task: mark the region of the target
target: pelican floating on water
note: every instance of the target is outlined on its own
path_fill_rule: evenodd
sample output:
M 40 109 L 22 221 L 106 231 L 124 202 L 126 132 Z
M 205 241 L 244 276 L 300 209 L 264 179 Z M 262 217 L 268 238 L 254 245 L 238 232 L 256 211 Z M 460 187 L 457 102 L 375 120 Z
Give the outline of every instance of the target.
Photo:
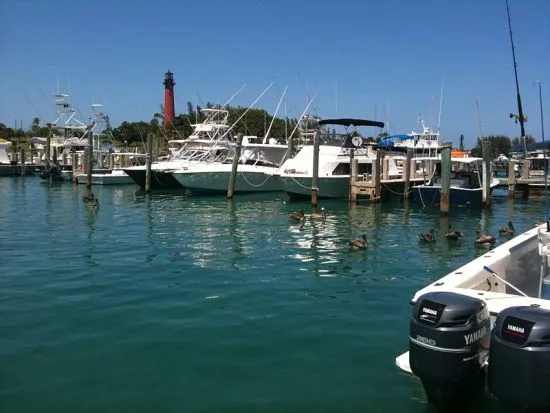
M 428 233 L 422 233 L 418 234 L 420 240 L 424 242 L 427 242 L 432 243 L 436 241 L 435 231 L 432 227 Z
M 496 243 L 496 239 L 492 236 L 484 234 L 483 235 L 480 231 L 476 231 L 476 235 L 475 244 L 479 246 L 488 247 L 492 246 Z
M 368 243 L 366 234 L 362 234 L 362 235 L 361 239 L 358 239 L 349 241 L 349 245 L 354 249 L 367 249 L 368 247 Z
M 85 202 L 94 201 L 96 199 L 94 194 L 91 191 L 82 196 L 83 201 Z
M 289 214 L 289 218 L 296 221 L 300 221 L 304 220 L 305 216 L 303 209 L 296 213 Z
M 459 239 L 459 238 L 463 237 L 463 233 L 462 232 L 453 230 L 452 225 L 449 225 L 448 231 L 444 234 L 444 237 L 448 239 L 455 240 Z
M 515 229 L 513 225 L 512 221 L 508 221 L 508 223 L 506 227 L 503 227 L 499 229 L 499 234 L 509 236 L 515 235 Z

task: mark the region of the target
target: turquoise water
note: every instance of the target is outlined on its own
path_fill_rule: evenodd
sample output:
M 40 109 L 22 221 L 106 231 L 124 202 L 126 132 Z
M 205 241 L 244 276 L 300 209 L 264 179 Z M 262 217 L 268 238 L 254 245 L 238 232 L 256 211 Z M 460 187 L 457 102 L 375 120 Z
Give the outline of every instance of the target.
M 342 201 L 321 202 L 329 214 L 325 223 L 292 224 L 287 214 L 309 206 L 305 203 L 286 203 L 283 195 L 239 196 L 232 203 L 221 197 L 202 198 L 168 193 L 141 194 L 132 186 L 93 188 L 102 206 L 94 212 L 80 199 L 86 188 L 65 183 L 48 185 L 36 177 L 0 179 L 0 411 L 5 412 L 326 412 L 429 412 L 420 383 L 398 371 L 393 359 L 408 348 L 409 300 L 415 291 L 478 255 L 472 241 L 477 227 L 493 234 L 510 219 L 521 233 L 543 216 L 544 199 L 509 200 L 504 191 L 496 191 L 490 211 L 459 209 L 442 219 L 436 211 L 398 201 L 352 206 Z M 444 233 L 450 221 L 467 237 L 454 244 L 440 238 L 436 244 L 421 245 L 416 235 L 434 226 L 438 235 Z M 350 251 L 346 243 L 365 232 L 371 245 L 367 251 Z

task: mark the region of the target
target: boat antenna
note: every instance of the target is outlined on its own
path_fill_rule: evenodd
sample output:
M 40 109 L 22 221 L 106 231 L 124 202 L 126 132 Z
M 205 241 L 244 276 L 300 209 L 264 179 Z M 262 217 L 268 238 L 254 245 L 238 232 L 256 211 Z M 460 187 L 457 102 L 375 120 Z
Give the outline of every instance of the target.
M 478 121 L 478 125 L 480 133 L 480 139 L 483 139 L 484 137 L 484 133 L 482 125 L 481 116 L 479 106 L 479 101 L 477 96 L 475 96 L 476 111 L 477 113 Z
M 225 107 L 246 87 L 246 84 L 243 84 L 230 98 L 226 101 L 222 107 Z
M 527 150 L 525 130 L 524 124 L 527 119 L 527 117 L 523 115 L 523 112 L 520 94 L 519 87 L 517 71 L 517 65 L 515 55 L 515 47 L 514 47 L 509 8 L 508 0 L 506 0 L 508 23 L 512 53 L 514 69 L 517 96 L 518 114 L 510 113 L 510 118 L 514 118 L 516 123 L 519 121 L 520 125 L 521 135 L 521 139 L 523 140 L 524 152 L 524 158 L 527 157 Z
M 269 135 L 274 122 L 279 109 L 282 101 L 286 93 L 288 85 L 287 87 L 286 85 L 282 94 L 273 116 L 270 124 L 265 135 L 263 140 L 263 144 L 266 144 Z
M 442 108 L 443 92 L 444 80 L 442 79 L 441 89 L 440 94 L 440 101 L 439 110 L 438 121 L 437 132 L 439 135 L 440 131 L 440 127 L 441 119 Z

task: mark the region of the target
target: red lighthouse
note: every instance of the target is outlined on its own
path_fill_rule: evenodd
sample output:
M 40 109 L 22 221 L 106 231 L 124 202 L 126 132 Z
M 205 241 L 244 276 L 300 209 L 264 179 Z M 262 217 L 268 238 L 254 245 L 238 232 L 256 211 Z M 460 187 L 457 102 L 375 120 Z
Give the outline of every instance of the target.
M 167 129 L 167 126 L 173 122 L 175 116 L 174 101 L 174 86 L 175 84 L 172 72 L 169 71 L 165 73 L 165 78 L 163 83 L 165 87 L 164 113 L 163 116 L 163 127 Z

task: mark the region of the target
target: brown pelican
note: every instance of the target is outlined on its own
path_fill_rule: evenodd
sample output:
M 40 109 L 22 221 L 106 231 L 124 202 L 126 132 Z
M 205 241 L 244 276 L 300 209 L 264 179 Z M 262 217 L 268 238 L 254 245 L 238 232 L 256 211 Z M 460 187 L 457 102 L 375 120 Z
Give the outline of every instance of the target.
M 87 206 L 93 209 L 95 209 L 99 208 L 99 201 L 98 199 L 94 197 L 94 199 L 88 199 L 86 202 Z
M 496 243 L 496 239 L 492 236 L 484 234 L 483 235 L 480 231 L 476 231 L 476 235 L 475 244 L 479 246 L 488 247 L 490 247 Z
M 95 199 L 95 195 L 91 191 L 82 196 L 83 201 L 86 202 L 93 201 Z
M 436 241 L 435 231 L 432 227 L 428 233 L 422 233 L 418 234 L 420 240 L 424 242 L 432 243 Z
M 462 232 L 453 230 L 452 225 L 449 225 L 448 231 L 444 234 L 444 237 L 448 239 L 456 240 L 464 236 Z
M 515 234 L 515 230 L 512 221 L 508 221 L 508 225 L 499 229 L 499 234 L 509 236 L 511 236 Z
M 367 249 L 368 247 L 367 237 L 366 234 L 362 234 L 362 235 L 361 239 L 358 239 L 349 241 L 349 245 L 354 249 Z
M 296 213 L 289 214 L 289 217 L 291 220 L 300 221 L 304 220 L 305 216 L 303 209 Z

